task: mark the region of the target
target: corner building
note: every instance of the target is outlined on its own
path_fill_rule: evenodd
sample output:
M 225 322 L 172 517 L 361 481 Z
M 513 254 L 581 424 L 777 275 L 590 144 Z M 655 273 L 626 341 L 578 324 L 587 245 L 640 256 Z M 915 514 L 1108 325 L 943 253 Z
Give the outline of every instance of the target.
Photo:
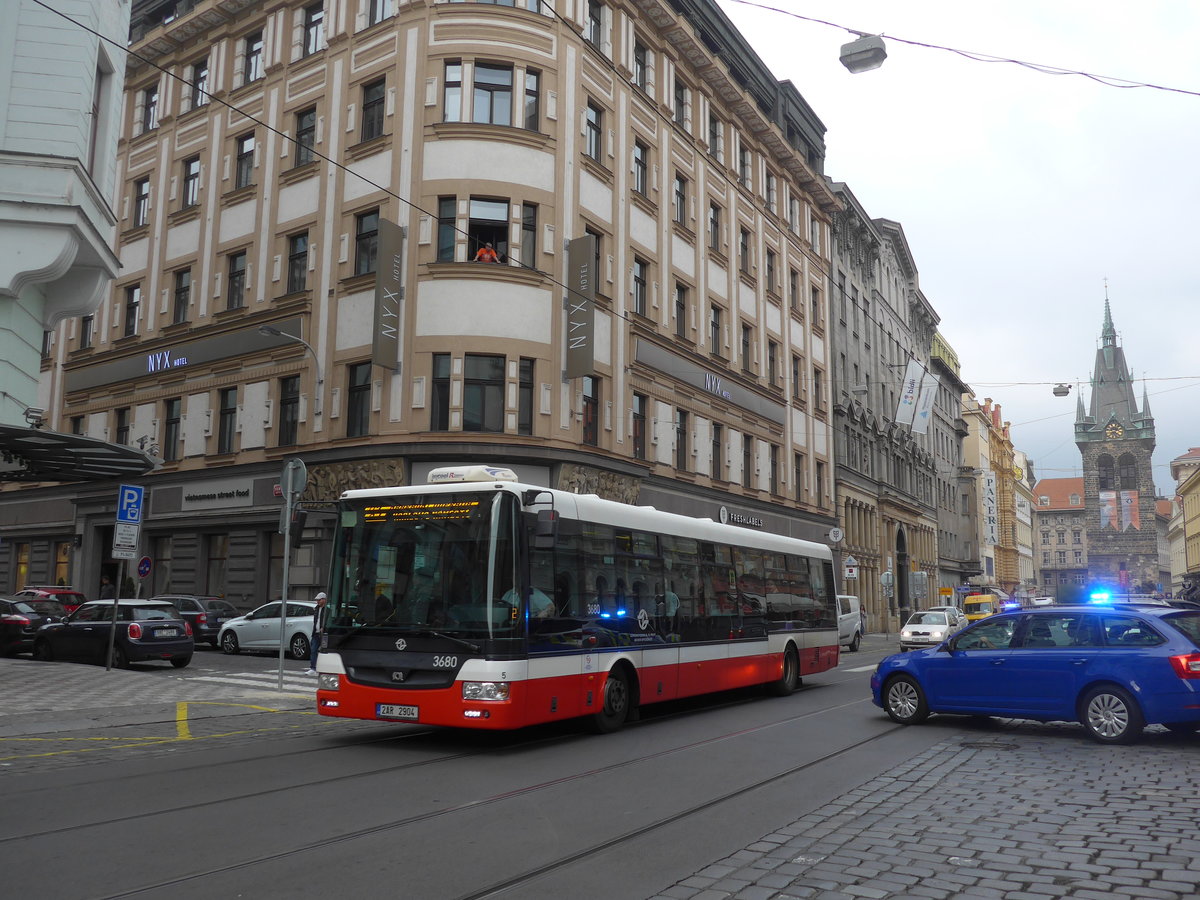
M 525 480 L 819 541 L 834 523 L 827 334 L 830 220 L 839 203 L 823 179 L 824 127 L 791 83 L 778 83 L 717 7 L 708 2 L 581 3 L 211 2 L 134 2 L 120 167 L 119 281 L 89 330 L 76 319 L 61 330 L 66 352 L 57 428 L 156 447 L 164 465 L 151 478 L 143 538 L 155 565 L 149 588 L 223 593 L 246 606 L 278 595 L 282 548 L 274 489 L 285 459 L 301 456 L 311 476 L 303 501 L 317 511 L 346 488 L 423 482 L 431 467 L 479 460 L 511 466 Z M 594 364 L 585 376 L 566 379 L 568 240 L 595 237 Z M 111 539 L 112 497 L 74 488 L 74 520 L 45 523 L 38 510 L 65 498 L 43 489 L 22 495 L 20 515 L 49 540 L 57 530 L 79 533 L 92 546 L 81 582 L 99 579 Z M 328 557 L 329 517 L 314 516 L 291 575 L 298 597 L 317 589 Z M 398 278 L 391 357 L 377 358 L 376 274 L 383 264 Z M 500 264 L 472 260 L 490 242 Z M 403 229 L 393 251 L 386 223 Z M 308 343 L 261 332 L 264 325 Z

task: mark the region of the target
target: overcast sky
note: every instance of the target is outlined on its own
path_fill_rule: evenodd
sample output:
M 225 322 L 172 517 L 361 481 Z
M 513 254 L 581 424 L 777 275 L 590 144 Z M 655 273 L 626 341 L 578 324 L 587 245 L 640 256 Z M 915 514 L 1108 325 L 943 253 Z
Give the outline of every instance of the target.
M 1168 463 L 1200 442 L 1200 363 L 1195 352 L 1200 293 L 1196 218 L 1200 187 L 1200 95 L 1142 88 L 1116 89 L 1076 75 L 1047 75 L 1008 63 L 984 63 L 939 50 L 888 40 L 886 36 L 1200 93 L 1200 4 L 1196 0 L 951 2 L 947 0 L 755 0 L 790 12 L 885 37 L 889 59 L 877 70 L 852 76 L 838 61 L 840 46 L 855 37 L 845 31 L 729 0 L 718 2 L 778 78 L 792 80 L 827 128 L 826 175 L 847 183 L 870 215 L 900 221 L 913 251 L 923 291 L 942 319 L 939 328 L 955 349 L 974 394 L 1000 402 L 1017 448 L 1030 455 L 1038 478 L 1082 475 L 1073 433 L 1078 385 L 1062 400 L 1051 395 L 1053 382 L 1082 383 L 1085 401 L 1103 319 L 1105 278 L 1117 332 L 1135 379 L 1145 378 L 1156 426 L 1155 481 L 1160 495 L 1174 495 Z

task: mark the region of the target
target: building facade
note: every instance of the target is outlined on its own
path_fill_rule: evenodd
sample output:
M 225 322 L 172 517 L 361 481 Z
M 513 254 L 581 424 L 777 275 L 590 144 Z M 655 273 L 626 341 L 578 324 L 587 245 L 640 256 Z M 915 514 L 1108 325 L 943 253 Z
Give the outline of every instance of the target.
M 1039 595 L 1059 597 L 1064 601 L 1078 598 L 1086 586 L 1088 569 L 1087 514 L 1085 506 L 1084 479 L 1080 477 L 1040 479 L 1034 487 L 1035 533 L 1035 559 L 1038 564 Z
M 899 224 L 885 219 L 871 219 L 845 184 L 832 185 L 844 208 L 834 216 L 832 291 L 830 314 L 837 510 L 846 536 L 842 551 L 856 562 L 857 578 L 842 589 L 859 596 L 867 610 L 868 629 L 897 630 L 908 610 L 935 604 L 938 580 L 938 519 L 935 499 L 941 483 L 933 450 L 938 431 L 895 421 L 902 377 L 910 359 L 918 362 L 923 372 L 931 368 L 930 353 L 938 317 L 920 290 L 913 256 Z
M 1011 594 L 1020 584 L 1019 556 L 1017 546 L 1015 468 L 1014 450 L 1009 432 L 1009 423 L 1002 420 L 1001 406 L 986 397 L 982 404 L 970 396 L 963 399 L 963 415 L 968 433 L 964 441 L 964 458 L 974 480 L 977 538 L 979 553 L 979 573 L 969 580 L 973 586 L 996 586 Z
M 971 390 L 961 379 L 957 354 L 942 335 L 935 333 L 930 360 L 931 368 L 938 380 L 931 427 L 933 453 L 935 457 L 938 535 L 938 571 L 937 594 L 945 601 L 952 602 L 971 578 L 980 574 L 980 557 L 978 548 L 977 501 L 973 469 L 965 463 L 963 443 L 969 432 L 963 414 L 963 399 Z
M 1172 589 L 1176 596 L 1200 597 L 1200 448 L 1190 448 L 1187 452 L 1172 460 L 1170 473 L 1175 482 L 1175 512 L 1172 518 L 1171 563 Z
M 1036 595 L 1039 582 L 1036 571 L 1034 552 L 1034 503 L 1033 486 L 1034 480 L 1033 463 L 1023 451 L 1014 450 L 1015 540 L 1018 564 L 1018 585 L 1013 595 L 1024 598 Z
M 290 574 L 300 596 L 324 581 L 332 516 L 320 514 L 347 488 L 420 483 L 439 464 L 480 461 L 511 466 L 525 480 L 823 541 L 835 520 L 829 343 L 830 223 L 841 204 L 823 178 L 824 126 L 791 84 L 777 82 L 715 4 L 520 4 L 146 0 L 133 4 L 117 205 L 120 278 L 90 323 L 78 317 L 59 327 L 53 413 L 62 430 L 155 449 L 163 464 L 151 477 L 142 546 L 154 564 L 145 589 L 222 593 L 244 607 L 280 594 L 279 472 L 292 456 L 308 464 L 309 529 Z M 5 540 L 82 535 L 86 581 L 111 572 L 112 500 L 107 489 L 40 489 L 3 497 Z M 587 298 L 567 256 L 589 242 Z M 568 356 L 582 335 L 592 353 L 581 371 Z M 15 571 L 0 556 L 0 587 L 14 587 Z M 499 263 L 476 261 L 489 243 Z
M 1096 353 L 1089 408 L 1085 411 L 1082 394 L 1078 399 L 1074 438 L 1082 456 L 1085 505 L 1087 512 L 1088 580 L 1098 587 L 1137 593 L 1153 593 L 1161 583 L 1156 513 L 1156 497 L 1152 469 L 1152 455 L 1155 445 L 1155 429 L 1146 394 L 1139 408 L 1134 392 L 1133 380 L 1112 319 L 1110 305 L 1106 297 L 1100 347 Z

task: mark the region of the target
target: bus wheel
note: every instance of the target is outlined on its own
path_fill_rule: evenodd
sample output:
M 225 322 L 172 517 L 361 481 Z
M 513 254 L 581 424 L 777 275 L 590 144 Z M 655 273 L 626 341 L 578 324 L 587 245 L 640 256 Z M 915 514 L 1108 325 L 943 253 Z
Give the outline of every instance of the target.
M 629 716 L 632 702 L 631 686 L 626 672 L 621 668 L 615 668 L 608 673 L 603 690 L 603 705 L 601 711 L 591 717 L 592 729 L 598 733 L 612 733 L 621 728 Z
M 800 682 L 798 654 L 793 646 L 789 646 L 784 657 L 782 676 L 776 681 L 771 683 L 768 687 L 770 693 L 775 696 L 787 696 L 795 691 Z

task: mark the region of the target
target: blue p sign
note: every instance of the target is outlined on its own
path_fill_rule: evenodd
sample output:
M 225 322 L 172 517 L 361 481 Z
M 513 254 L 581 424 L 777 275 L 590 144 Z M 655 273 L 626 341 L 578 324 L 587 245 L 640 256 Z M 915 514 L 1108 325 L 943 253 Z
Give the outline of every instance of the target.
M 121 485 L 119 489 L 118 504 L 116 519 L 119 522 L 135 524 L 140 524 L 144 489 L 139 486 Z

